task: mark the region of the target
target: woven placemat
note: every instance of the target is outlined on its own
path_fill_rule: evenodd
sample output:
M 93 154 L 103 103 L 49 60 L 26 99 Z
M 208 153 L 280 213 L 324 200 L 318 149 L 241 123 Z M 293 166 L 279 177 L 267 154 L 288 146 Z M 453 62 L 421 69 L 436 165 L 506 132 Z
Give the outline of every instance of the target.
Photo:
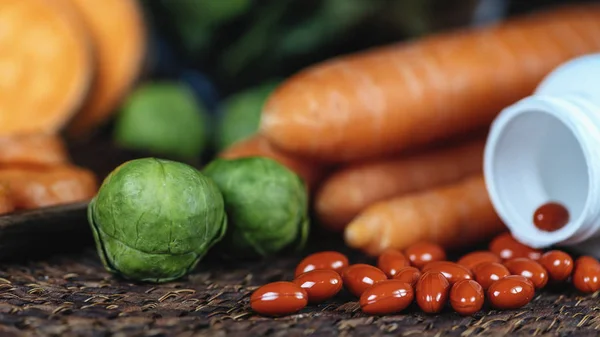
M 472 317 L 462 317 L 448 309 L 437 315 L 424 314 L 414 307 L 401 314 L 375 318 L 361 313 L 357 299 L 344 292 L 326 303 L 307 307 L 298 314 L 274 319 L 261 317 L 252 312 L 248 304 L 249 296 L 254 289 L 267 282 L 292 279 L 294 267 L 302 257 L 314 251 L 333 248 L 348 254 L 352 263 L 373 262 L 361 254 L 347 250 L 339 240 L 326 238 L 311 246 L 301 254 L 258 261 L 225 262 L 209 255 L 194 273 L 180 281 L 161 285 L 136 284 L 113 277 L 103 269 L 92 247 L 65 255 L 51 256 L 44 260 L 0 265 L 0 336 L 260 336 L 408 336 L 500 336 L 504 335 L 527 336 L 600 336 L 600 306 L 597 294 L 583 296 L 568 286 L 542 290 L 531 303 L 519 310 L 503 311 L 492 310 L 488 307 Z

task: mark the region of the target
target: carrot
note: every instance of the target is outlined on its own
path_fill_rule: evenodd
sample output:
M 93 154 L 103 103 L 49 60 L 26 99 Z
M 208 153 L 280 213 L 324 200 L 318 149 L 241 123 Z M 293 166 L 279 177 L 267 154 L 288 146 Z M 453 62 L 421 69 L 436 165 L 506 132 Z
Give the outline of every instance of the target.
M 13 165 L 52 165 L 65 164 L 69 162 L 70 158 L 63 140 L 58 135 L 44 134 L 20 134 L 20 135 L 0 137 L 0 166 Z
M 143 14 L 136 0 L 104 0 L 100 1 L 86 0 L 67 0 L 73 5 L 83 18 L 91 34 L 96 53 L 97 67 L 97 74 L 92 92 L 81 111 L 74 118 L 68 127 L 67 134 L 75 138 L 88 135 L 93 128 L 101 124 L 115 113 L 118 104 L 134 83 L 140 73 L 146 50 L 146 42 L 145 23 L 143 19 Z
M 483 176 L 479 174 L 464 179 L 456 183 L 383 201 L 372 205 L 359 214 L 346 228 L 344 234 L 345 241 L 350 247 L 362 250 L 371 255 L 376 255 L 388 248 L 393 248 L 401 250 L 418 241 L 428 241 L 436 243 L 450 249 L 473 244 L 485 240 L 506 229 L 498 216 L 489 200 Z
M 272 144 L 291 153 L 324 161 L 349 161 L 398 152 L 419 144 L 425 144 L 489 124 L 501 109 L 530 94 L 542 78 L 555 67 L 573 57 L 600 50 L 600 4 L 581 4 L 510 19 L 491 26 L 456 30 L 332 59 L 312 66 L 287 79 L 268 98 L 261 116 L 260 131 Z
M 56 133 L 70 120 L 82 103 L 88 91 L 94 68 L 89 42 L 89 37 L 77 14 L 61 0 L 1 0 L 0 6 L 0 135 L 12 135 L 22 133 Z
M 0 183 L 7 185 L 11 192 L 16 209 L 32 209 L 49 206 L 89 200 L 94 196 L 97 190 L 97 182 L 93 173 L 85 169 L 70 165 L 60 165 L 41 169 L 37 168 L 13 166 L 9 168 L 0 168 Z
M 405 194 L 457 181 L 469 175 L 482 172 L 483 151 L 485 143 L 482 139 L 455 146 L 431 151 L 426 151 L 414 155 L 352 164 L 334 173 L 323 182 L 315 198 L 315 208 L 316 214 L 321 224 L 333 231 L 340 231 L 361 211 L 373 203 Z
M 283 152 L 271 146 L 269 142 L 259 134 L 253 136 L 237 142 L 220 153 L 218 157 L 231 159 L 243 157 L 256 156 L 261 156 L 273 159 L 298 174 L 305 182 L 309 190 L 312 190 L 320 180 L 324 173 L 324 168 L 317 163 L 313 161 L 301 159 Z

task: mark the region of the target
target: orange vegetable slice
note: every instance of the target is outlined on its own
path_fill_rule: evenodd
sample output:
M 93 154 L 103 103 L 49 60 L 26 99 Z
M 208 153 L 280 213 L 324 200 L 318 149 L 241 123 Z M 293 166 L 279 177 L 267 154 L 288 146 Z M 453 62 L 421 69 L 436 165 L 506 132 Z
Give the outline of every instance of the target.
M 5 184 L 0 184 L 0 215 L 10 213 L 14 211 L 15 210 L 15 206 L 12 198 L 12 194 L 9 187 Z
M 60 0 L 1 0 L 0 5 L 0 135 L 42 132 L 54 133 L 60 130 L 72 117 L 82 103 L 87 93 L 94 69 L 87 31 L 72 8 Z
M 121 100 L 132 86 L 140 73 L 146 50 L 146 33 L 142 10 L 136 0 L 68 0 L 78 11 L 88 26 L 96 53 L 96 62 L 97 72 L 93 88 L 81 111 L 76 115 L 67 128 L 68 135 L 77 138 L 88 135 L 94 128 L 112 116 Z
M 0 136 L 0 166 L 11 165 L 51 165 L 66 164 L 71 160 L 63 140 L 58 135 L 48 134 L 21 134 L 13 136 Z
M 32 209 L 76 202 L 91 200 L 97 191 L 97 182 L 96 178 L 92 172 L 86 169 L 70 165 L 61 165 L 39 169 L 28 167 L 20 167 L 0 168 L 0 183 L 9 186 L 14 202 L 16 209 Z

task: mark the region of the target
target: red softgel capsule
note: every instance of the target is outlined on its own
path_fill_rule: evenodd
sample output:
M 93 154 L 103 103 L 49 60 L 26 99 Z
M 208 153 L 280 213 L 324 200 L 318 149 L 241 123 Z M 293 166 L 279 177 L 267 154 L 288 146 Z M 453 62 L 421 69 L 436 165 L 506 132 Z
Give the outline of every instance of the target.
M 503 260 L 507 260 L 518 257 L 525 257 L 534 260 L 538 260 L 542 254 L 541 250 L 531 248 L 519 242 L 509 233 L 504 233 L 497 236 L 490 242 L 489 246 L 489 250 L 498 256 Z
M 308 296 L 307 292 L 295 283 L 282 281 L 267 284 L 262 286 L 252 293 L 250 300 L 251 308 L 256 312 L 262 315 L 269 316 L 281 316 L 295 313 L 308 305 Z
M 405 256 L 408 258 L 412 265 L 420 269 L 425 265 L 431 262 L 438 261 L 442 261 L 446 259 L 446 253 L 443 248 L 439 245 L 431 242 L 417 242 L 406 248 L 404 252 Z
M 469 279 L 473 279 L 473 276 L 470 270 L 463 266 L 453 262 L 447 261 L 435 261 L 425 265 L 422 269 L 422 272 L 431 271 L 439 272 L 443 274 L 447 279 L 451 285 L 455 283 L 460 280 Z
M 555 202 L 549 202 L 542 205 L 535 210 L 533 217 L 533 222 L 536 227 L 544 231 L 552 232 L 562 228 L 569 222 L 569 212 L 566 207 L 559 203 Z
M 515 258 L 504 262 L 504 264 L 509 271 L 514 275 L 520 275 L 525 277 L 529 279 L 534 285 L 536 289 L 541 289 L 547 284 L 548 280 L 548 273 L 544 267 L 539 263 L 530 259 L 526 258 Z
M 348 258 L 344 254 L 334 251 L 324 251 L 322 252 L 314 253 L 304 258 L 297 266 L 295 272 L 295 277 L 299 276 L 299 275 L 309 271 L 321 269 L 326 269 L 333 270 L 341 274 L 342 270 L 347 267 L 349 263 Z
M 329 299 L 336 295 L 341 289 L 343 284 L 341 276 L 336 271 L 324 269 L 322 270 L 313 270 L 300 275 L 292 282 L 298 285 L 306 291 L 308 295 L 308 299 L 310 303 L 318 303 Z
M 386 249 L 378 258 L 377 267 L 383 271 L 389 278 L 393 278 L 401 268 L 405 267 L 410 266 L 410 262 L 403 253 L 397 250 L 393 249 Z
M 505 310 L 521 308 L 529 303 L 533 299 L 535 292 L 535 288 L 532 282 L 524 276 L 518 275 L 509 275 L 491 284 L 487 291 L 487 297 L 493 307 L 498 309 Z
M 449 295 L 450 288 L 450 284 L 442 273 L 431 271 L 424 272 L 418 281 L 415 290 L 415 296 L 418 306 L 426 313 L 437 313 L 441 311 L 446 303 Z
M 394 278 L 395 279 L 407 283 L 414 287 L 422 274 L 420 270 L 418 268 L 411 266 L 410 266 L 399 269 Z
M 343 271 L 342 276 L 344 287 L 351 293 L 357 297 L 360 297 L 365 290 L 371 286 L 377 283 L 387 279 L 387 277 L 383 271 L 373 266 L 365 264 L 355 264 L 348 267 Z
M 564 281 L 568 279 L 571 275 L 573 270 L 574 264 L 572 257 L 568 254 L 562 251 L 556 250 L 552 250 L 543 254 L 539 261 L 542 266 L 547 270 L 550 280 L 555 281 Z
M 380 315 L 396 313 L 401 311 L 408 307 L 413 302 L 414 296 L 414 292 L 412 287 L 410 284 L 397 280 L 384 280 L 366 289 L 361 296 L 359 302 L 363 312 L 374 315 Z
M 484 295 L 484 291 L 481 285 L 475 281 L 467 279 L 463 279 L 456 282 L 452 287 L 450 293 L 450 303 L 453 309 L 458 313 L 462 315 L 472 315 L 479 311 L 483 306 L 485 297 Z

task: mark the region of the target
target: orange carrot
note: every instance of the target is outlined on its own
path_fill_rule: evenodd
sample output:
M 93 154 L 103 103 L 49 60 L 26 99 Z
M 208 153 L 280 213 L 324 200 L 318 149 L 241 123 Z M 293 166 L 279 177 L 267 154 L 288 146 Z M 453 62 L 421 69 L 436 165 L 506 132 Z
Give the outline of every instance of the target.
M 93 173 L 85 169 L 70 165 L 59 165 L 45 168 L 37 168 L 13 166 L 6 168 L 0 168 L 0 183 L 8 186 L 17 209 L 31 209 L 43 207 L 89 200 L 94 196 L 97 190 L 97 180 Z
M 373 203 L 405 194 L 457 181 L 469 175 L 482 172 L 483 151 L 485 143 L 482 139 L 457 146 L 433 151 L 426 151 L 417 155 L 352 164 L 334 173 L 323 182 L 315 198 L 315 210 L 319 220 L 326 227 L 334 231 L 340 231 L 361 211 Z
M 267 100 L 261 117 L 260 130 L 272 144 L 291 153 L 324 161 L 349 161 L 393 153 L 421 144 L 425 144 L 489 124 L 501 109 L 530 94 L 542 78 L 555 67 L 573 57 L 600 50 L 600 4 L 581 4 L 510 19 L 500 24 L 436 34 L 414 41 L 410 41 L 337 58 L 312 66 L 284 81 Z
M 306 160 L 287 154 L 271 146 L 269 142 L 263 137 L 257 134 L 249 138 L 237 142 L 219 154 L 219 157 L 231 159 L 243 157 L 256 156 L 263 156 L 274 160 L 285 166 L 300 176 L 305 182 L 309 190 L 315 187 L 324 174 L 324 168 L 314 161 Z
M 347 227 L 344 234 L 345 240 L 350 247 L 362 250 L 371 255 L 376 255 L 388 248 L 393 248 L 401 250 L 418 241 L 428 241 L 436 243 L 450 249 L 459 247 L 463 245 L 472 245 L 490 238 L 506 229 L 493 208 L 488 196 L 483 176 L 478 174 L 464 179 L 454 184 L 444 186 L 383 201 L 372 205 L 359 214 Z
M 80 106 L 87 94 L 94 69 L 87 31 L 76 13 L 61 0 L 1 0 L 0 8 L 0 135 L 12 135 L 22 133 L 56 133 L 69 121 Z
M 143 19 L 143 14 L 137 0 L 68 0 L 79 13 L 85 22 L 91 34 L 96 53 L 97 71 L 93 89 L 82 110 L 74 118 L 68 127 L 68 135 L 75 137 L 80 137 L 88 135 L 92 129 L 105 121 L 116 112 L 117 105 L 134 83 L 140 73 L 146 50 L 146 42 L 145 23 Z
M 13 165 L 52 165 L 65 164 L 69 162 L 70 158 L 63 140 L 58 135 L 44 134 L 20 134 L 20 135 L 0 137 L 0 166 Z

